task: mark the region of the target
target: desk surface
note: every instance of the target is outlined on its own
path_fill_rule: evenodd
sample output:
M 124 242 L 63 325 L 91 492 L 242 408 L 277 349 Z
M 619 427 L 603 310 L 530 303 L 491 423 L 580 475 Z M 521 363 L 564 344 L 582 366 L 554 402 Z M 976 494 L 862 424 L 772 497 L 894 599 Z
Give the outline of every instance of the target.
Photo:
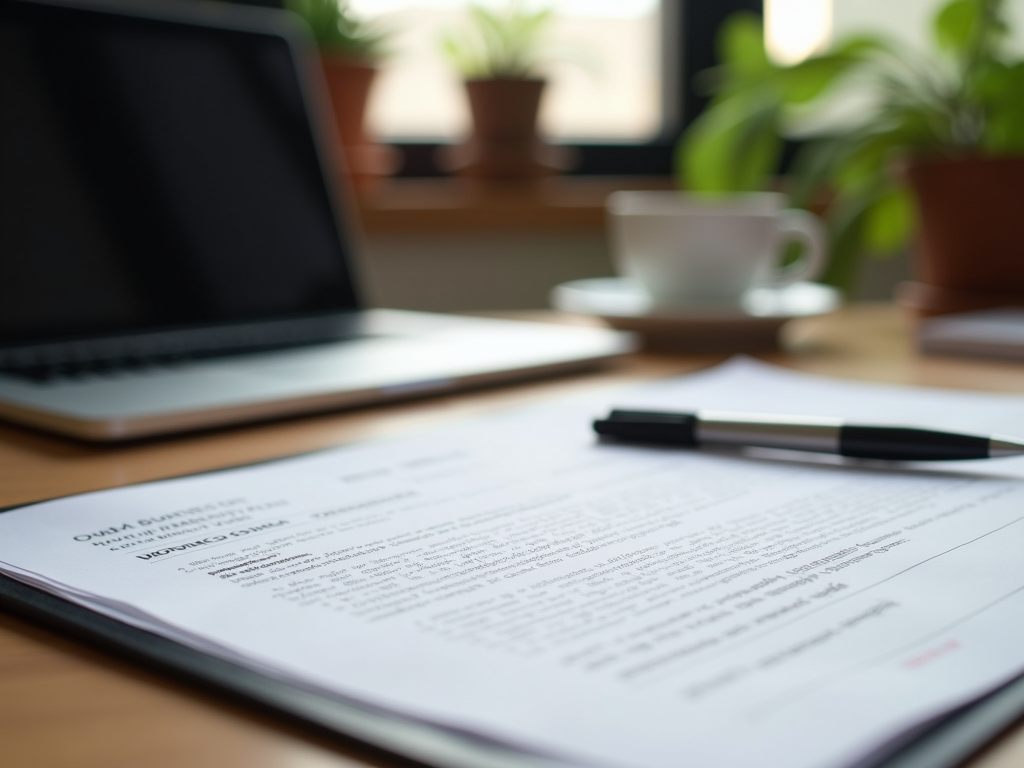
M 21 768 L 91 768 L 210 766 L 221 768 L 313 768 L 362 765 L 397 766 L 402 763 L 182 685 L 0 612 L 0 765 Z M 0 424 L 0 507 L 74 493 L 263 460 L 435 424 L 588 388 L 692 371 L 719 362 L 723 356 L 637 355 L 600 372 L 357 411 L 331 414 L 118 447 L 90 446 Z M 786 330 L 786 352 L 761 355 L 764 360 L 809 372 L 864 380 L 1024 393 L 1024 364 L 921 357 L 914 353 L 905 320 L 891 306 L 863 305 L 847 308 L 831 316 L 792 323 Z M 1024 765 L 1024 719 L 1019 726 L 970 762 L 970 768 L 1006 768 Z

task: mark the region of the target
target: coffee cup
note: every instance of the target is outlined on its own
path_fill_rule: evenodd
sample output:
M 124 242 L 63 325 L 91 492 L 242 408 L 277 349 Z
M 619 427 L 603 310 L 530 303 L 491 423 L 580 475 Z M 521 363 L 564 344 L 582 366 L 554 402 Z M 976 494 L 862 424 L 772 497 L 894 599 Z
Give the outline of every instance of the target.
M 635 281 L 650 297 L 655 307 L 691 305 L 737 305 L 748 291 L 758 288 L 778 288 L 817 277 L 824 268 L 827 251 L 826 231 L 820 219 L 806 211 L 787 208 L 787 196 L 773 192 L 733 193 L 706 197 L 676 191 L 620 191 L 608 197 L 607 208 L 613 254 L 620 273 Z M 791 263 L 784 263 L 788 243 L 801 244 L 799 257 Z

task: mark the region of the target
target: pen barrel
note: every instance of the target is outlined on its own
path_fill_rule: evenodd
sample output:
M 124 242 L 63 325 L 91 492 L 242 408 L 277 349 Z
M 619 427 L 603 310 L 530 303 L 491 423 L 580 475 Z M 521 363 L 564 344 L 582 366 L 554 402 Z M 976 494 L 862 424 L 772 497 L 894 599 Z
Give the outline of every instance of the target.
M 845 425 L 840 429 L 838 453 L 846 457 L 902 461 L 932 461 L 982 459 L 990 457 L 989 446 L 990 440 L 986 437 L 942 432 L 925 429 Z
M 716 412 L 700 412 L 695 433 L 699 445 L 723 445 L 770 448 L 828 453 L 835 453 L 839 451 L 841 422 L 837 419 L 809 418 L 802 420 L 785 420 L 769 417 L 757 420 Z

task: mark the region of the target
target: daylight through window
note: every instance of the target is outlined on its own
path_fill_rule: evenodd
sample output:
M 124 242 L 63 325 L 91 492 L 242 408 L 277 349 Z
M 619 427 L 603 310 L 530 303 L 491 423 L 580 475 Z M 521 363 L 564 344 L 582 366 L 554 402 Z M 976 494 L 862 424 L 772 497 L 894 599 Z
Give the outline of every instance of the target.
M 550 85 L 542 106 L 541 125 L 547 135 L 562 140 L 603 140 L 644 141 L 656 135 L 661 129 L 659 0 L 556 0 L 550 4 L 558 15 L 551 27 L 549 42 L 554 56 L 550 68 Z M 392 31 L 391 57 L 385 62 L 370 106 L 369 123 L 376 134 L 389 139 L 450 139 L 468 130 L 468 114 L 459 80 L 439 51 L 442 32 L 465 23 L 465 0 L 352 0 L 353 10 Z M 503 5 L 504 0 L 481 0 L 485 6 Z

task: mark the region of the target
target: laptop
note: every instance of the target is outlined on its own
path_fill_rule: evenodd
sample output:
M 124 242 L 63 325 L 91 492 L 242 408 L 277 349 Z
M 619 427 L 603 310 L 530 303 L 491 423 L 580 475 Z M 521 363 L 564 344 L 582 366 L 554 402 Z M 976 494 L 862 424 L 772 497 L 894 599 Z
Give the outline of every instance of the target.
M 87 440 L 114 441 L 364 404 L 583 368 L 631 350 L 631 337 L 608 330 L 365 308 L 360 300 L 354 230 L 344 192 L 328 169 L 339 167 L 326 133 L 325 92 L 302 25 L 286 12 L 223 3 L 0 0 L 0 417 Z

